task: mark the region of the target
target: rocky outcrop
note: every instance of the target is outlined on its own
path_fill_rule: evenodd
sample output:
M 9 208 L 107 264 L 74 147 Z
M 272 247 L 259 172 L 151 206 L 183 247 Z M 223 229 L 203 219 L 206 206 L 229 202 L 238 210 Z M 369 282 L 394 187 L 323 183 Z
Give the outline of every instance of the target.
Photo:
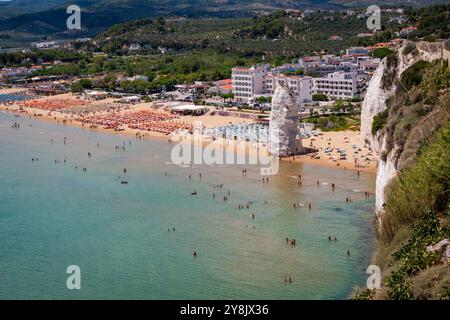
M 386 89 L 383 89 L 382 82 L 384 74 L 388 71 L 387 63 L 387 59 L 383 59 L 379 66 L 374 73 L 368 86 L 365 98 L 362 104 L 361 117 L 360 143 L 365 145 L 367 141 L 375 151 L 379 151 L 381 146 L 378 142 L 377 136 L 372 136 L 372 125 L 374 116 L 382 112 L 386 109 L 386 102 L 389 97 L 392 96 L 395 91 L 394 85 Z
M 397 80 L 400 80 L 401 74 L 408 68 L 420 60 L 431 61 L 442 58 L 443 50 L 443 42 L 432 43 L 426 42 L 417 42 L 404 41 L 402 45 L 398 49 L 395 57 L 389 58 L 384 58 L 374 73 L 371 80 L 368 85 L 367 93 L 362 104 L 360 141 L 363 145 L 367 140 L 375 151 L 381 151 L 383 146 L 381 144 L 383 137 L 378 134 L 372 135 L 372 125 L 374 116 L 387 109 L 386 101 L 393 96 L 397 88 Z
M 375 202 L 375 211 L 377 214 L 382 212 L 383 206 L 385 202 L 385 189 L 388 184 L 391 180 L 391 179 L 395 177 L 397 173 L 397 169 L 395 164 L 394 153 L 388 155 L 385 160 L 381 159 L 378 161 L 377 168 L 376 184 L 375 195 L 376 193 Z
M 401 85 L 401 76 L 404 71 L 420 60 L 431 61 L 442 58 L 443 50 L 443 43 L 416 42 L 404 41 L 393 56 L 384 58 L 375 72 L 369 84 L 366 96 L 362 104 L 361 119 L 361 127 L 360 140 L 361 144 L 369 143 L 373 150 L 385 155 L 378 162 L 376 185 L 376 210 L 377 214 L 381 213 L 383 204 L 385 200 L 384 190 L 392 178 L 396 176 L 398 169 L 398 158 L 396 145 L 387 155 L 386 150 L 386 140 L 381 132 L 372 133 L 372 126 L 374 117 L 381 112 L 385 111 L 387 107 L 387 101 L 395 94 L 398 85 Z
M 438 252 L 442 254 L 442 262 L 445 263 L 450 263 L 450 239 L 445 239 L 435 244 L 437 245 L 431 245 L 426 248 L 427 253 L 433 253 Z
M 299 105 L 294 95 L 285 84 L 279 84 L 276 89 L 272 101 L 272 109 L 270 118 L 269 133 L 269 151 L 272 155 L 276 155 L 282 157 L 290 156 L 301 153 L 303 150 L 298 128 L 299 120 Z

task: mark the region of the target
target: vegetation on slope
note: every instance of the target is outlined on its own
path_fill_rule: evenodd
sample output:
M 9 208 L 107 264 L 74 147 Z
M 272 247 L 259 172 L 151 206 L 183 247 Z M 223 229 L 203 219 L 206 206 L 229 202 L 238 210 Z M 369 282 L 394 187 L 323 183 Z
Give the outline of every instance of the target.
M 127 45 L 137 42 L 144 48 L 139 52 L 148 54 L 158 52 L 158 48 L 163 48 L 168 52 L 174 52 L 198 50 L 210 50 L 235 53 L 247 56 L 264 56 L 269 59 L 281 56 L 288 61 L 302 55 L 320 51 L 338 53 L 344 48 L 360 44 L 362 40 L 355 35 L 367 31 L 366 20 L 359 18 L 355 15 L 351 16 L 338 12 L 333 14 L 320 12 L 308 15 L 303 18 L 281 11 L 270 14 L 241 19 L 204 19 L 171 21 L 144 19 L 115 26 L 96 39 L 102 51 L 115 54 L 127 54 Z M 392 30 L 399 26 L 388 22 L 388 17 L 383 21 L 386 31 L 364 40 L 369 44 L 390 40 L 393 36 Z M 342 37 L 342 41 L 330 41 L 329 37 L 335 35 Z
M 386 191 L 388 196 L 382 221 L 380 239 L 383 243 L 379 249 L 375 262 L 383 272 L 383 281 L 381 290 L 358 290 L 354 297 L 359 300 L 382 299 L 400 300 L 423 299 L 450 299 L 450 270 L 449 261 L 442 261 L 442 251 L 428 252 L 426 247 L 436 244 L 442 240 L 450 238 L 450 223 L 449 210 L 450 200 L 448 191 L 450 190 L 450 121 L 438 133 L 431 144 L 422 148 L 414 164 L 401 172 L 391 183 Z
M 414 158 L 420 146 L 424 143 L 449 119 L 450 109 L 450 94 L 448 89 L 450 84 L 450 72 L 444 62 L 442 60 L 430 62 L 419 61 L 404 71 L 398 84 L 398 89 L 394 96 L 387 102 L 388 110 L 376 116 L 372 129 L 376 131 L 380 130 L 386 139 L 384 158 L 396 147 L 397 160 L 400 169 L 407 166 L 408 162 Z
M 445 61 L 430 62 L 419 61 L 404 72 L 401 76 L 399 88 L 392 99 L 388 103 L 388 109 L 375 117 L 372 132 L 380 132 L 385 136 L 387 144 L 387 153 L 395 153 L 399 174 L 390 183 L 385 191 L 386 199 L 378 228 L 380 247 L 375 262 L 383 271 L 383 287 L 377 291 L 357 291 L 356 299 L 391 299 L 395 300 L 414 299 L 450 299 L 450 269 L 447 261 L 442 261 L 442 252 L 428 252 L 427 247 L 450 237 L 450 196 L 449 192 L 450 188 L 450 72 Z
M 399 176 L 392 181 L 387 190 L 388 199 L 385 206 L 385 214 L 383 218 L 382 239 L 390 239 L 388 243 L 394 243 L 403 238 L 401 232 L 399 237 L 396 232 L 402 227 L 409 229 L 408 236 L 401 240 L 401 245 L 383 267 L 387 269 L 386 288 L 385 294 L 388 299 L 449 299 L 448 290 L 450 283 L 450 270 L 447 262 L 441 263 L 442 252 L 428 253 L 425 247 L 435 244 L 444 239 L 450 238 L 449 212 L 450 168 L 450 122 L 439 133 L 436 141 L 421 150 L 420 154 L 415 164 L 401 172 Z M 388 246 L 384 250 L 393 249 Z
M 433 41 L 437 39 L 446 39 L 450 38 L 450 4 L 444 4 L 440 5 L 430 6 L 416 10 L 408 10 L 407 12 L 409 20 L 418 26 L 418 30 L 414 32 L 409 37 L 413 39 L 421 38 L 425 38 L 430 41 Z

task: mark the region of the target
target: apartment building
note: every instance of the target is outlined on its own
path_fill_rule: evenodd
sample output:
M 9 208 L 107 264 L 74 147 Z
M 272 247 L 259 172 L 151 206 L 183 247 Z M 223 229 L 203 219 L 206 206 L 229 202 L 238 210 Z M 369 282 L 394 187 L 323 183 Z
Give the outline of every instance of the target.
M 232 82 L 233 92 L 236 99 L 244 101 L 254 98 L 255 95 L 260 95 L 264 94 L 265 90 L 265 77 L 270 69 L 270 65 L 258 65 L 250 68 L 246 68 L 236 67 L 232 69 Z
M 288 76 L 281 74 L 270 73 L 265 77 L 266 94 L 273 95 L 278 85 L 283 84 L 287 84 L 291 90 L 297 97 L 300 103 L 310 102 L 312 99 L 311 91 L 313 82 L 313 78 L 309 77 L 295 76 Z
M 337 99 L 341 99 L 352 98 L 357 96 L 361 93 L 358 90 L 358 84 L 357 73 L 353 72 L 343 72 L 341 71 L 328 74 L 327 77 L 313 78 L 313 94 L 325 94 L 329 97 Z
M 352 57 L 348 57 L 348 61 L 344 61 L 344 58 L 340 57 L 336 57 L 332 55 L 327 55 L 322 57 L 306 57 L 299 60 L 299 63 L 305 73 L 310 74 L 318 74 L 321 76 L 325 76 L 331 73 L 340 71 L 349 72 L 356 72 L 358 69 L 358 64 L 353 61 L 355 59 Z

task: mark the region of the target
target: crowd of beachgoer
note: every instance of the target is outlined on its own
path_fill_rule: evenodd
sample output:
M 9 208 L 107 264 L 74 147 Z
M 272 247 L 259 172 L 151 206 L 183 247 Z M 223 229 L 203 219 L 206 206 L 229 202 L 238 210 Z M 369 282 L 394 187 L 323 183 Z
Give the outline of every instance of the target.
M 72 108 L 76 106 L 85 106 L 90 102 L 85 100 L 71 99 L 52 99 L 48 100 L 44 99 L 38 99 L 36 100 L 31 100 L 21 101 L 17 103 L 20 107 L 36 108 L 48 111 L 60 111 Z
M 113 102 L 106 103 L 102 102 L 103 103 L 99 103 L 84 105 L 82 106 L 78 105 L 65 109 L 64 112 L 70 114 L 78 116 L 93 114 L 105 112 L 112 112 L 129 109 L 130 105 Z
M 145 111 L 131 112 L 121 114 L 117 113 L 104 115 L 93 115 L 85 117 L 81 117 L 76 120 L 78 120 L 85 124 L 103 126 L 103 128 L 108 129 L 120 130 L 123 126 L 127 126 L 132 129 L 156 132 L 168 135 L 178 130 L 188 130 L 192 129 L 191 125 L 183 122 L 177 121 L 179 117 L 172 114 L 148 110 Z

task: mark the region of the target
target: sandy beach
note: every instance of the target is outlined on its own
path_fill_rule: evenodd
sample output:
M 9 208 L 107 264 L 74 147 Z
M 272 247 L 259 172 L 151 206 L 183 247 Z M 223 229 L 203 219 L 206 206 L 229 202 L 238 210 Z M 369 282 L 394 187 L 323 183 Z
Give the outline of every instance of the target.
M 48 121 L 52 121 L 66 125 L 72 125 L 91 129 L 91 130 L 136 137 L 143 139 L 177 140 L 177 135 L 169 135 L 159 132 L 135 129 L 125 125 L 120 125 L 120 132 L 99 125 L 94 126 L 80 120 L 85 118 L 76 113 L 68 114 L 66 108 L 58 109 L 61 104 L 72 106 L 76 111 L 88 108 L 100 111 L 91 113 L 93 117 L 108 117 L 117 118 L 124 117 L 141 112 L 159 115 L 167 117 L 173 117 L 168 111 L 168 105 L 160 102 L 154 102 L 124 105 L 118 104 L 117 99 L 91 100 L 83 100 L 69 93 L 60 95 L 41 97 L 33 100 L 40 106 L 51 109 L 47 110 L 28 106 L 24 107 L 22 102 L 0 103 L 0 109 Z M 315 153 L 281 159 L 284 161 L 308 163 L 324 166 L 353 170 L 370 173 L 376 173 L 377 154 L 371 152 L 366 148 L 359 145 L 359 131 L 342 131 L 340 132 L 319 132 L 319 136 L 302 140 L 303 146 L 319 150 Z M 236 117 L 212 116 L 207 114 L 202 116 L 180 116 L 164 122 L 171 127 L 187 128 L 200 121 L 205 128 L 223 126 L 242 123 L 253 123 L 253 120 Z M 228 147 L 231 145 L 237 153 L 249 156 L 258 156 L 263 157 L 267 156 L 266 146 L 261 144 L 218 139 L 214 141 L 205 139 L 195 139 L 191 138 L 194 144 L 205 147 L 211 143 Z M 10 94 L 24 89 L 1 89 L 0 94 Z M 346 150 L 347 155 L 343 160 L 336 150 Z M 101 109 L 115 104 L 118 108 L 113 111 Z M 325 152 L 328 146 L 330 152 Z
M 359 131 L 339 131 L 335 132 L 321 132 L 320 136 L 302 140 L 303 146 L 306 147 L 311 147 L 319 151 L 315 154 L 304 155 L 295 157 L 295 161 L 329 166 L 353 170 L 370 173 L 376 173 L 377 166 L 378 154 L 359 144 Z M 340 160 L 340 154 L 336 151 L 337 149 L 346 150 L 347 156 L 345 160 Z M 328 146 L 332 151 L 328 153 L 324 152 Z M 354 161 L 356 157 L 357 162 Z

